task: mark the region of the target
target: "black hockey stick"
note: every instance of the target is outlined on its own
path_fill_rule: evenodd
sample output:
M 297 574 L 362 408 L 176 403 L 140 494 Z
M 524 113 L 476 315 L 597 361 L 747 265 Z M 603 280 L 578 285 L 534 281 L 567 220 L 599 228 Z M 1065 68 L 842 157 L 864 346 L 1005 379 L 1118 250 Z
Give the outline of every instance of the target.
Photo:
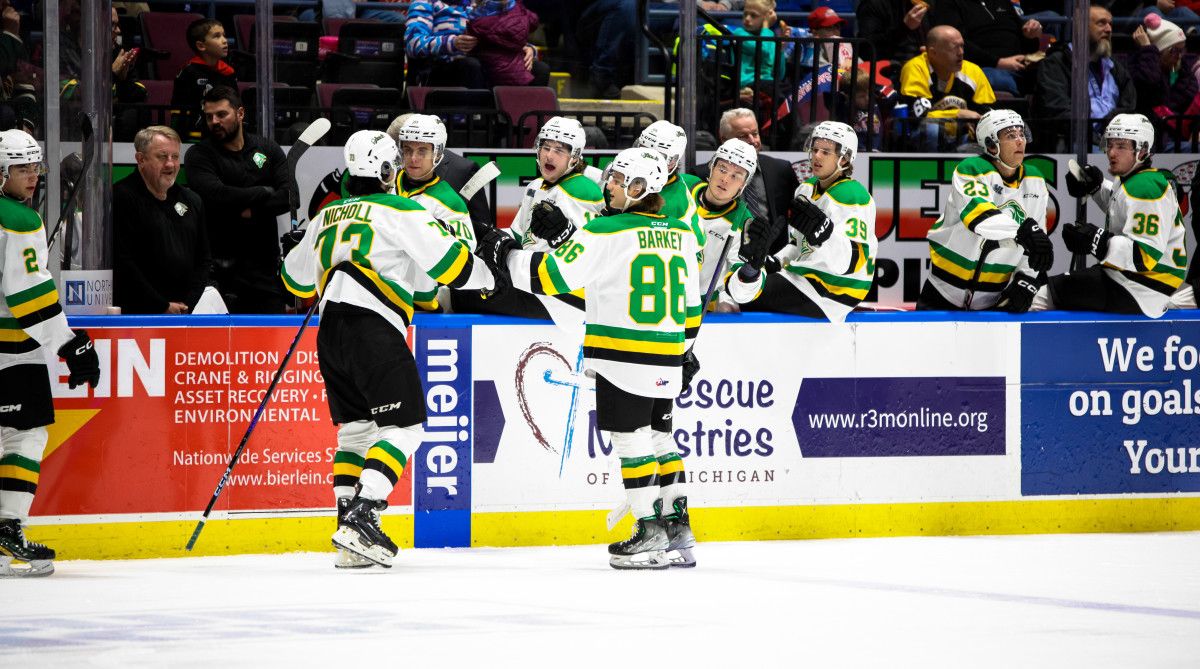
M 311 146 L 321 139 L 330 130 L 331 124 L 327 118 L 321 117 L 309 124 L 289 150 L 286 158 L 293 188 L 293 195 L 290 199 L 291 209 L 291 229 L 296 230 L 299 225 L 298 215 L 299 197 L 299 191 L 296 179 L 296 171 L 299 161 Z
M 1090 196 L 1085 195 L 1076 199 L 1076 223 L 1086 223 L 1087 219 L 1087 201 Z M 1075 274 L 1082 271 L 1086 268 L 1086 254 L 1082 253 L 1073 253 L 1070 265 L 1070 273 Z M 1075 159 L 1071 159 L 1068 164 L 1068 168 L 1076 179 L 1083 181 L 1083 173 L 1078 162 L 1078 158 L 1086 158 L 1081 154 Z
M 185 547 L 188 552 L 192 550 L 218 498 L 228 481 L 235 466 L 270 399 L 272 393 L 279 381 L 319 303 L 319 299 L 314 301 L 307 312 L 304 319 L 257 409 L 227 467 L 218 483 L 210 500 Z
M 93 128 L 91 118 L 86 114 L 80 114 L 80 127 L 82 139 L 81 148 L 83 152 L 82 165 L 78 178 L 72 185 L 67 197 L 62 204 L 59 217 L 55 226 L 47 241 L 47 250 L 52 249 L 56 238 L 64 224 L 69 212 L 74 212 L 74 202 L 79 192 L 80 185 L 85 181 L 89 169 L 91 165 L 93 156 L 96 152 L 96 147 L 90 146 L 93 134 Z
M 731 230 L 725 241 L 718 259 L 716 271 L 711 278 L 706 292 L 702 297 L 702 301 L 700 315 L 700 321 L 697 325 L 697 331 L 703 321 L 708 306 L 712 298 L 716 291 L 716 286 L 724 270 L 726 264 L 728 252 L 733 240 L 733 234 Z M 697 337 L 693 339 L 692 346 L 687 350 L 694 348 L 695 342 L 698 338 L 698 331 Z

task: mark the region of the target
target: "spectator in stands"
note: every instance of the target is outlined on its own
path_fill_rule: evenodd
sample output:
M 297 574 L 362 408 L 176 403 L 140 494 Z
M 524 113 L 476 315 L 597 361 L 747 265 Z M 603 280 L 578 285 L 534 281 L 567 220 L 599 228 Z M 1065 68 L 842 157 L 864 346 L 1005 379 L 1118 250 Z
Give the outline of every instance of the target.
M 3 31 L 0 35 L 0 91 L 0 102 L 4 103 L 0 108 L 0 130 L 18 128 L 33 133 L 41 118 L 41 104 L 38 98 L 38 84 L 36 72 L 30 65 L 28 50 L 20 37 L 21 25 L 21 14 L 6 0 L 0 0 L 0 27 Z
M 1020 96 L 1032 90 L 1034 82 L 1025 76 L 1025 70 L 1032 64 L 1026 61 L 1026 55 L 1039 51 L 1042 26 L 1036 19 L 1024 20 L 1014 0 L 935 0 L 929 14 L 930 24 L 937 26 L 954 26 L 960 31 L 965 41 L 965 58 L 981 67 L 994 90 Z
M 1200 88 L 1195 72 L 1200 56 L 1186 52 L 1186 36 L 1178 25 L 1152 14 L 1144 19 L 1143 26 L 1139 26 L 1133 33 L 1133 38 L 1140 48 L 1127 60 L 1137 91 L 1137 110 L 1150 118 L 1185 114 Z
M 482 63 L 488 87 L 502 85 L 525 85 L 544 86 L 548 84 L 550 71 L 548 65 L 536 59 L 536 48 L 528 42 L 530 34 L 538 25 L 538 16 L 515 0 L 475 0 L 467 33 L 480 39 L 474 51 L 475 55 Z
M 1123 63 L 1112 58 L 1112 14 L 1106 7 L 1094 4 L 1089 7 L 1089 55 L 1088 82 L 1090 117 L 1099 120 L 1097 128 L 1102 130 L 1115 114 L 1134 112 L 1137 99 L 1135 86 L 1128 70 Z M 1071 87 L 1072 63 L 1072 44 L 1059 42 L 1052 47 L 1039 67 L 1035 100 L 1035 118 L 1056 120 L 1042 144 L 1044 151 L 1065 152 L 1072 110 Z
M 830 39 L 842 38 L 842 28 L 847 22 L 826 5 L 813 9 L 809 16 L 809 24 L 812 35 L 817 38 Z M 847 74 L 852 65 L 854 54 L 854 48 L 848 41 L 835 44 L 822 44 L 817 56 L 818 65 L 834 64 L 837 73 L 842 75 Z M 837 52 L 836 61 L 834 57 L 835 47 Z
M 549 68 L 536 61 L 536 48 L 525 42 L 536 23 L 536 16 L 514 0 L 451 1 L 435 0 L 417 0 L 409 5 L 408 20 L 405 33 L 406 53 L 409 58 L 409 82 L 420 84 L 484 88 L 496 85 L 544 85 L 548 82 Z
M 136 57 L 134 51 L 124 49 L 117 11 L 115 7 L 111 11 L 112 39 L 112 66 L 113 102 L 123 104 L 143 103 L 147 97 L 147 91 L 138 79 L 134 68 Z M 76 98 L 75 92 L 82 77 L 82 42 L 79 28 L 81 19 L 78 2 L 71 0 L 74 9 L 66 13 L 63 23 L 64 38 L 60 43 L 60 58 L 62 77 L 60 96 L 65 102 Z M 115 140 L 130 141 L 137 129 L 137 110 L 129 109 L 122 113 L 115 113 L 113 119 Z
M 739 88 L 746 89 L 774 81 L 775 43 L 768 41 L 746 40 L 739 43 L 741 57 L 739 79 Z M 743 10 L 741 25 L 731 26 L 733 35 L 771 38 L 775 36 L 767 25 L 769 17 L 774 14 L 774 0 L 746 0 Z M 743 102 L 750 91 L 742 90 Z
M 180 71 L 175 78 L 171 103 L 175 115 L 173 125 L 184 137 L 199 138 L 203 120 L 199 113 L 203 96 L 216 86 L 224 86 L 237 90 L 237 78 L 233 67 L 224 60 L 229 54 L 228 43 L 223 25 L 215 19 L 201 19 L 189 24 L 186 33 L 188 44 L 196 55 Z
M 916 140 L 921 148 L 934 149 L 955 145 L 969 138 L 962 124 L 950 122 L 956 120 L 975 121 L 995 103 L 995 95 L 986 77 L 978 66 L 964 59 L 964 39 L 958 30 L 951 26 L 939 25 L 931 29 L 927 36 L 926 51 L 905 63 L 901 71 L 900 101 L 906 106 L 909 118 L 918 120 L 921 138 Z M 906 135 L 910 127 L 897 128 L 894 134 Z
M 195 192 L 176 183 L 180 164 L 180 136 L 167 126 L 151 126 L 139 131 L 134 138 L 136 171 L 113 185 L 114 303 L 126 314 L 186 314 L 194 308 L 208 282 L 211 261 L 206 230 L 203 202 Z
M 1195 25 L 1200 22 L 1200 0 L 1156 0 L 1158 1 L 1144 8 L 1139 15 L 1142 19 L 1151 14 L 1155 14 L 1162 18 L 1169 19 L 1174 22 L 1178 23 Z
M 589 80 L 592 96 L 596 98 L 615 99 L 621 96 L 621 83 L 627 79 L 632 69 L 635 44 L 634 37 L 638 30 L 637 0 L 574 0 L 569 20 L 569 29 L 589 64 Z
M 769 246 L 771 254 L 783 247 L 788 241 L 786 221 L 792 197 L 800 183 L 790 162 L 763 154 L 757 119 L 751 109 L 735 108 L 724 112 L 720 119 L 718 131 L 721 143 L 736 138 L 752 146 L 758 155 L 757 168 L 745 187 L 742 199 L 756 220 L 776 222 L 779 233 Z M 709 165 L 699 165 L 691 171 L 705 181 L 709 180 Z
M 929 4 L 923 0 L 860 0 L 856 11 L 858 36 L 866 39 L 873 45 L 876 59 L 895 61 L 895 67 L 889 76 L 898 81 L 899 66 L 919 54 L 925 42 L 925 36 L 931 26 L 928 19 Z
M 280 251 L 277 241 L 279 234 L 276 217 L 290 210 L 293 178 L 282 150 L 273 140 L 243 131 L 244 107 L 236 91 L 224 86 L 216 86 L 202 97 L 202 110 L 208 131 L 208 141 L 196 144 L 188 151 L 185 162 L 189 184 L 206 202 L 207 231 L 213 254 L 214 276 L 231 313 L 281 313 L 284 309 L 284 298 L 278 275 Z

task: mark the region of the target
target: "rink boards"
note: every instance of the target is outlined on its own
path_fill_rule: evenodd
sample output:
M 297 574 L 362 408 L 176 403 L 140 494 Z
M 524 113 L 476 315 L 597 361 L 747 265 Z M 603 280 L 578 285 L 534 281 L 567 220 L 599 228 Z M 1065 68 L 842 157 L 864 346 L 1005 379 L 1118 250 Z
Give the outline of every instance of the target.
M 675 401 L 674 436 L 686 468 L 695 529 L 702 541 L 936 534 L 983 534 L 1200 529 L 1200 315 L 1159 320 L 979 314 L 951 321 L 932 314 L 857 314 L 843 326 L 770 315 L 712 316 L 705 322 L 695 350 L 703 366 L 690 390 Z M 100 355 L 103 375 L 97 390 L 67 389 L 63 363 L 51 365 L 58 418 L 44 459 L 31 534 L 56 546 L 63 557 L 140 557 L 180 555 L 300 322 L 298 317 L 76 317 L 72 325 L 90 328 Z M 578 373 L 579 335 L 522 319 L 421 315 L 409 334 L 427 392 L 427 436 L 390 500 L 384 524 L 402 546 L 498 546 L 597 543 L 625 534 L 628 521 L 607 533 L 604 516 L 622 497 L 619 470 L 607 439 L 595 428 L 593 384 Z M 202 554 L 323 550 L 332 532 L 332 458 L 335 445 L 310 327 L 268 405 L 195 550 Z

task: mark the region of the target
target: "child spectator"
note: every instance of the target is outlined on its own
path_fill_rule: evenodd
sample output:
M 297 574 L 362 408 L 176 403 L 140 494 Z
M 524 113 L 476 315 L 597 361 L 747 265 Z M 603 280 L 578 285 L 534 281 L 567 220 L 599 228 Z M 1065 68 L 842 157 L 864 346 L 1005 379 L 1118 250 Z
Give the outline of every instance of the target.
M 204 94 L 217 85 L 238 89 L 235 69 L 225 61 L 229 50 L 224 28 L 220 21 L 213 19 L 201 19 L 190 24 L 187 29 L 187 40 L 196 56 L 186 64 L 176 76 L 171 100 L 174 116 L 174 127 L 185 137 L 198 138 L 202 127 L 200 114 L 201 100 Z

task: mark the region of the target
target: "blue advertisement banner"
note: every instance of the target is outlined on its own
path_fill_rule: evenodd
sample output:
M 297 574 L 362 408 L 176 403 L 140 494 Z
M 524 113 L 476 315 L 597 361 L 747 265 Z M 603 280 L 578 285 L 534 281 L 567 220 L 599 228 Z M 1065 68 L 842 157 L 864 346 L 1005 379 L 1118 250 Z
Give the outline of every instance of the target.
M 803 457 L 814 458 L 980 455 L 1003 455 L 1005 451 L 1005 379 L 1000 377 L 859 378 L 805 378 L 801 384 L 792 418 Z
M 1021 330 L 1022 366 L 1022 495 L 1200 492 L 1200 421 L 1200 321 L 1142 322 L 1105 322 L 1025 323 Z
M 415 356 L 425 390 L 427 417 L 424 442 L 413 458 L 414 488 L 414 547 L 465 547 L 470 545 L 472 446 L 474 432 L 471 335 L 471 327 L 434 328 L 416 327 Z

